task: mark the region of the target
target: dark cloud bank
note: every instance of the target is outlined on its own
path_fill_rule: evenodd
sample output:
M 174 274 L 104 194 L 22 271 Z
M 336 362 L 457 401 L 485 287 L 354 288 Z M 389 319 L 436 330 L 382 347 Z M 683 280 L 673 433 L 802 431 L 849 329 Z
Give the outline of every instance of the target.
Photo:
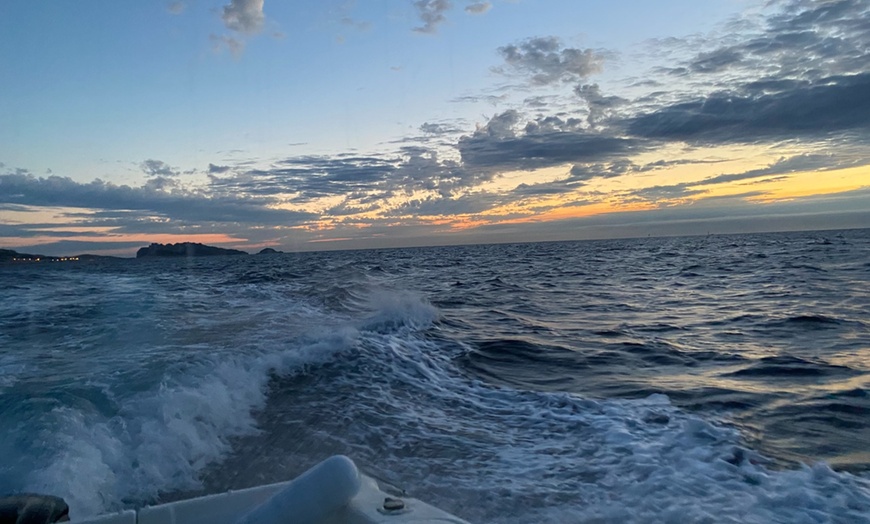
M 827 77 L 811 83 L 799 83 L 773 93 L 750 84 L 732 91 L 714 93 L 704 98 L 671 105 L 628 121 L 627 131 L 630 135 L 647 138 L 716 144 L 725 143 L 792 140 L 797 139 L 819 140 L 850 132 L 865 133 L 870 129 L 870 73 L 843 76 Z

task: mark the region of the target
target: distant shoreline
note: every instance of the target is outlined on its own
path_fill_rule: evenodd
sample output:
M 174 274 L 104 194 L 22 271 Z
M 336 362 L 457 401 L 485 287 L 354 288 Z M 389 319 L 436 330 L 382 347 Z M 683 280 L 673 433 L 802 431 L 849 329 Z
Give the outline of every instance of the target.
M 148 246 L 140 248 L 137 252 L 135 258 L 180 258 L 237 255 L 250 255 L 246 251 L 224 248 L 191 242 L 181 242 L 183 243 L 167 244 L 153 243 Z M 52 262 L 78 262 L 107 259 L 120 260 L 128 260 L 134 257 L 124 257 L 84 254 L 69 256 L 54 256 L 19 252 L 7 249 L 0 249 L 0 263 L 29 263 Z M 264 248 L 257 254 L 280 254 L 284 252 L 271 248 Z

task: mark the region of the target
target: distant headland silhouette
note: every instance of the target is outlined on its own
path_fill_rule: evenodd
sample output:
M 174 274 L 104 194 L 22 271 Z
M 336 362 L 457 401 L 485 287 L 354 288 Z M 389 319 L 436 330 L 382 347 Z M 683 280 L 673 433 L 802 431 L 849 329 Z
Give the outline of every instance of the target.
M 168 244 L 152 243 L 148 246 L 140 248 L 136 254 L 136 258 L 173 257 L 193 257 L 235 255 L 246 255 L 250 254 L 241 250 L 223 248 L 192 242 L 180 242 L 182 243 Z M 85 254 L 70 256 L 51 256 L 38 254 L 22 253 L 7 249 L 0 249 L 0 263 L 67 262 L 75 262 L 102 259 L 121 259 L 119 257 Z M 258 252 L 259 255 L 272 254 L 282 254 L 282 251 L 267 247 Z
M 209 256 L 232 255 L 249 255 L 245 251 L 215 247 L 206 245 L 200 243 L 184 242 L 183 243 L 167 244 L 153 243 L 146 247 L 140 248 L 136 254 L 136 258 L 153 257 L 192 257 Z

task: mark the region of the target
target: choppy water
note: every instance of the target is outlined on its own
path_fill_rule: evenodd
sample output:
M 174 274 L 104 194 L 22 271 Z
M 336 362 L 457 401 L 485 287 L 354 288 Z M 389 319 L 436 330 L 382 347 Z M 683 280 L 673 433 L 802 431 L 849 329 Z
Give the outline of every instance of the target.
M 128 260 L 93 263 L 0 266 L 0 491 L 43 491 L 66 497 L 74 518 L 124 507 L 291 478 L 332 453 L 347 453 L 368 473 L 474 522 L 868 522 L 870 509 L 870 230 L 453 247 L 171 260 Z

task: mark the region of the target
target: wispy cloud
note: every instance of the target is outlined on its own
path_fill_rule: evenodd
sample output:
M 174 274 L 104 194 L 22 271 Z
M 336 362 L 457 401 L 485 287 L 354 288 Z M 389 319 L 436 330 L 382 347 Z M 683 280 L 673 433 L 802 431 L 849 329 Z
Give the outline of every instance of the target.
M 492 6 L 491 2 L 486 1 L 482 2 L 475 2 L 465 7 L 465 11 L 471 14 L 481 14 L 485 13 L 490 10 Z
M 697 35 L 690 37 L 659 40 L 652 43 L 661 57 L 677 65 L 660 67 L 657 72 L 674 77 L 688 78 L 695 88 L 707 86 L 713 88 L 716 80 L 725 79 L 740 82 L 817 81 L 824 77 L 863 73 L 870 69 L 870 56 L 867 52 L 867 43 L 870 38 L 870 4 L 861 0 L 789 0 L 769 2 L 766 7 L 774 10 L 764 15 L 745 16 L 733 20 L 724 28 L 723 35 L 706 38 Z
M 437 32 L 438 26 L 446 21 L 445 13 L 452 8 L 452 2 L 449 0 L 416 0 L 412 3 L 423 25 L 414 28 L 414 31 L 426 34 L 433 34 Z
M 225 49 L 229 51 L 233 56 L 238 57 L 243 53 L 245 46 L 245 41 L 226 35 L 214 35 L 215 34 L 209 36 L 212 43 L 212 47 L 214 51 L 219 53 Z
M 819 172 L 842 169 L 870 164 L 870 158 L 862 157 L 853 157 L 828 154 L 809 154 L 805 153 L 788 157 L 781 158 L 765 167 L 737 173 L 728 173 L 706 178 L 694 184 L 699 185 L 708 185 L 761 178 L 800 172 Z
M 221 19 L 226 29 L 232 32 L 232 35 L 222 34 L 214 34 L 210 35 L 213 50 L 217 53 L 227 49 L 234 57 L 239 58 L 245 50 L 246 39 L 261 32 L 265 23 L 264 6 L 264 0 L 232 0 L 229 4 L 223 6 L 221 13 Z M 275 32 L 276 39 L 284 36 L 279 32 Z
M 265 19 L 263 11 L 264 4 L 264 0 L 232 0 L 231 3 L 223 7 L 221 18 L 228 29 L 242 33 L 249 34 L 254 34 L 261 31 Z
M 274 199 L 249 195 L 211 194 L 176 187 L 174 191 L 165 191 L 148 184 L 140 187 L 117 185 L 99 180 L 88 183 L 79 183 L 69 178 L 56 176 L 40 177 L 22 173 L 0 175 L 0 203 L 33 206 L 53 206 L 134 212 L 140 217 L 153 217 L 159 224 L 163 219 L 178 220 L 188 224 L 201 223 L 213 223 L 254 222 L 276 225 L 296 224 L 315 218 L 314 214 L 276 209 L 269 206 L 277 203 Z
M 460 128 L 452 124 L 444 123 L 433 123 L 425 122 L 418 128 L 424 133 L 434 135 L 449 135 L 458 133 L 462 131 Z
M 574 82 L 585 79 L 592 75 L 601 71 L 605 56 L 600 52 L 590 49 L 582 49 L 563 47 L 561 40 L 555 36 L 531 38 L 516 44 L 507 45 L 498 49 L 507 67 L 496 68 L 497 72 L 508 73 L 512 72 L 529 77 L 534 84 L 543 85 L 559 82 Z
M 159 160 L 149 159 L 142 162 L 140 165 L 141 170 L 149 177 L 173 177 L 181 174 L 179 170 L 173 168 L 165 162 Z
M 183 13 L 186 8 L 186 3 L 181 0 L 176 0 L 168 3 L 167 10 L 171 13 L 177 15 Z

